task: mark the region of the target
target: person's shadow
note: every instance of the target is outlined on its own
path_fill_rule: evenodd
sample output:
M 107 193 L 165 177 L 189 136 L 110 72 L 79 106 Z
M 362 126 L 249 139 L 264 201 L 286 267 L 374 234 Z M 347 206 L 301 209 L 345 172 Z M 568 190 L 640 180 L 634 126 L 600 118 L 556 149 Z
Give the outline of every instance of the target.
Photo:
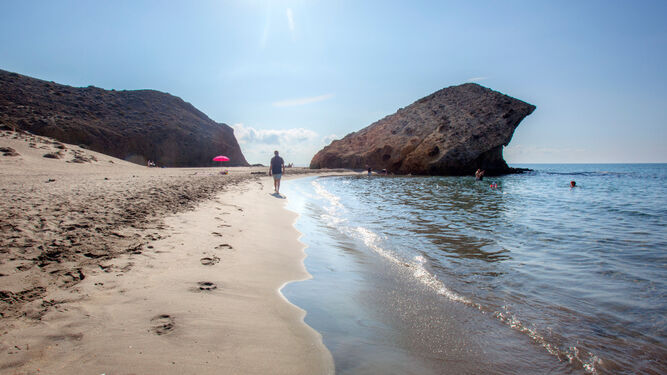
M 271 195 L 277 198 L 283 199 L 287 198 L 286 197 L 276 192 L 273 193 L 269 195 Z

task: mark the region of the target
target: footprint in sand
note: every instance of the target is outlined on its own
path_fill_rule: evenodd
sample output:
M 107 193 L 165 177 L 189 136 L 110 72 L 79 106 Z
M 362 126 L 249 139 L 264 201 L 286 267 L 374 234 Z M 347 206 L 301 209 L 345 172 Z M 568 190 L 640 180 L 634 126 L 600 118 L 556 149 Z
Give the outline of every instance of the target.
M 219 262 L 220 260 L 220 258 L 216 256 L 212 256 L 214 257 L 204 257 L 200 259 L 201 264 L 207 266 L 211 266 Z
M 216 235 L 214 236 L 222 237 L 222 234 L 217 232 L 213 232 L 210 234 Z
M 163 335 L 172 332 L 175 326 L 174 318 L 167 314 L 163 314 L 155 316 L 151 320 L 151 326 L 150 331 L 158 335 Z
M 202 281 L 197 283 L 198 287 L 197 285 L 196 291 L 205 291 L 203 292 L 211 291 L 217 289 L 217 285 L 215 283 L 206 281 Z
M 226 243 L 225 244 L 221 244 L 215 247 L 215 249 L 221 249 L 225 248 L 229 249 L 233 249 L 234 248 L 230 245 Z
M 65 272 L 64 270 L 60 270 L 52 271 L 51 274 L 56 275 L 58 279 L 60 286 L 69 286 L 74 285 L 85 279 L 85 275 L 79 267 L 70 271 Z

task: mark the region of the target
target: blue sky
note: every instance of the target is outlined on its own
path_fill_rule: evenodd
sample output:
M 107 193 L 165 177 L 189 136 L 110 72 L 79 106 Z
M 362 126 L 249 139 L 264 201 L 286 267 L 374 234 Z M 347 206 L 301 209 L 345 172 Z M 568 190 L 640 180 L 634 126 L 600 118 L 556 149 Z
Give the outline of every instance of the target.
M 108 89 L 154 89 L 171 93 L 191 103 L 214 120 L 232 125 L 248 161 L 267 163 L 274 149 L 279 149 L 287 162 L 307 165 L 314 153 L 331 140 L 358 130 L 443 87 L 472 81 L 536 105 L 538 109 L 521 123 L 504 155 L 508 163 L 551 162 L 667 162 L 667 2 L 663 1 L 317 1 L 16 1 L 0 0 L 0 69 L 75 86 L 92 85 Z

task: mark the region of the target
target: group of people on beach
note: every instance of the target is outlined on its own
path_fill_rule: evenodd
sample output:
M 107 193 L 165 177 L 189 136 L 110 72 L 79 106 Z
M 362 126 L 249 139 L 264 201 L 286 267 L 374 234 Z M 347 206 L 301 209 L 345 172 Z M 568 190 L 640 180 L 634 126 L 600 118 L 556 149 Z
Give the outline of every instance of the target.
M 483 180 L 484 174 L 485 174 L 485 170 L 478 168 L 475 173 L 475 179 L 479 181 Z M 497 182 L 493 182 L 490 186 L 491 189 L 496 189 L 499 187 L 498 186 Z M 574 180 L 570 181 L 570 188 L 574 188 L 578 186 L 576 186 L 576 182 Z
M 481 169 L 478 168 L 475 173 L 475 179 L 478 181 L 482 181 L 485 173 L 485 170 Z M 499 188 L 497 182 L 493 182 L 489 185 L 491 189 L 497 189 Z
M 280 182 L 281 177 L 284 172 L 285 168 L 284 160 L 279 156 L 279 152 L 274 150 L 274 157 L 270 160 L 269 176 L 273 176 L 274 182 L 274 190 L 276 194 L 279 194 Z M 478 168 L 475 173 L 475 179 L 479 181 L 483 180 L 485 170 Z M 490 184 L 490 189 L 498 189 L 499 187 L 496 181 Z M 573 180 L 569 182 L 571 188 L 575 188 L 577 183 Z M 372 173 L 372 168 L 368 166 L 367 172 L 370 177 Z M 383 168 L 382 173 L 386 175 L 389 174 L 387 170 Z

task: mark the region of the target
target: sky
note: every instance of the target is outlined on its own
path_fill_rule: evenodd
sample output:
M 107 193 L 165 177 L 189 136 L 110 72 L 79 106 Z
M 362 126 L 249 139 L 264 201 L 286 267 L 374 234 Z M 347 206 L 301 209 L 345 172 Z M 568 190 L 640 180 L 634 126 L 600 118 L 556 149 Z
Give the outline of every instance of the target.
M 0 0 L 0 69 L 73 86 L 94 86 L 115 90 L 156 89 L 185 99 L 217 122 L 232 126 L 248 162 L 267 164 L 274 151 L 279 149 L 287 164 L 308 165 L 313 155 L 328 143 L 360 129 L 441 88 L 472 81 L 538 106 L 519 126 L 504 154 L 509 164 L 532 163 L 584 163 L 667 162 L 667 1 L 538 1 L 423 1 L 319 0 L 155 1 L 61 1 Z

